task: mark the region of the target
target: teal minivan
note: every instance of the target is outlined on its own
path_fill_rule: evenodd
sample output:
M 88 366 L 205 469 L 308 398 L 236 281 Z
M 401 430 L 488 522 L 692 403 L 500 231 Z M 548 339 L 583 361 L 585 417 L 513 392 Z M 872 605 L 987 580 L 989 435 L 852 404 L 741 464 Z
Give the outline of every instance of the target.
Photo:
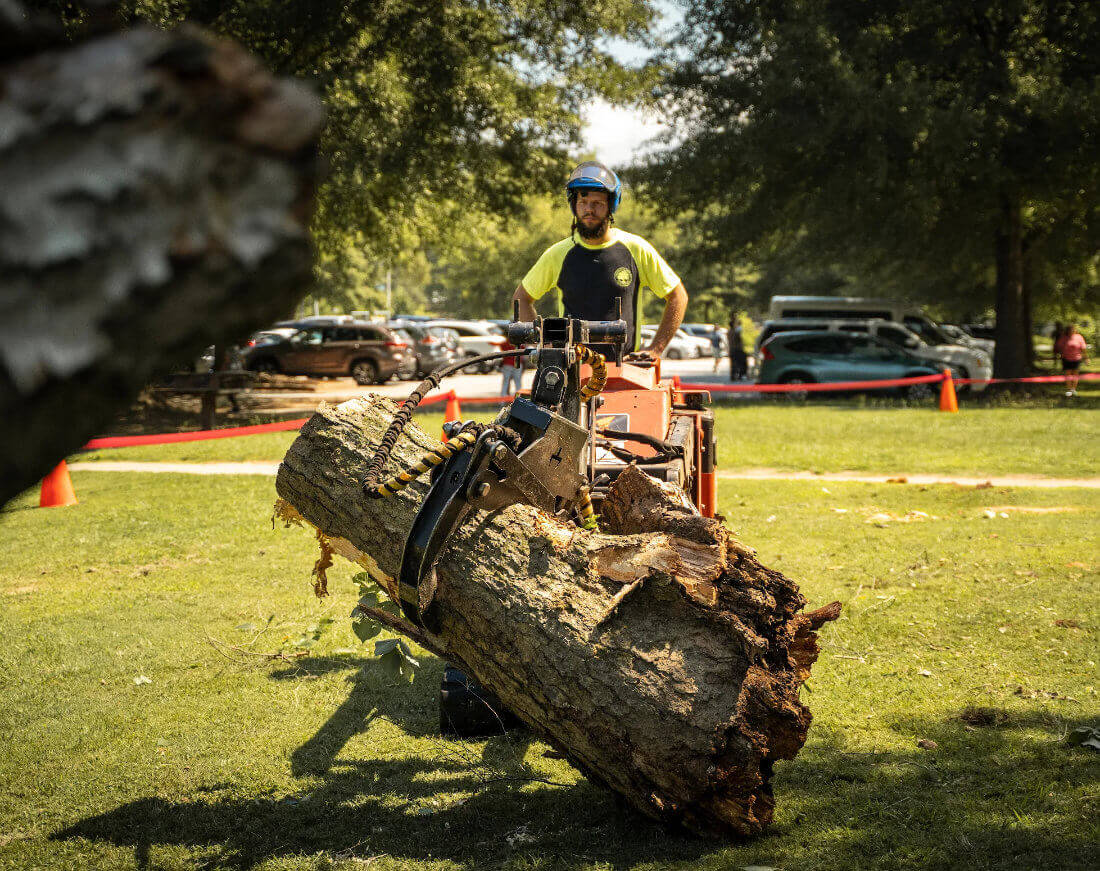
M 825 383 L 898 379 L 941 373 L 942 369 L 893 345 L 870 335 L 841 333 L 822 330 L 778 332 L 761 347 L 757 384 L 796 383 Z M 906 394 L 911 399 L 926 399 L 934 393 L 934 384 L 916 384 L 904 389 Z

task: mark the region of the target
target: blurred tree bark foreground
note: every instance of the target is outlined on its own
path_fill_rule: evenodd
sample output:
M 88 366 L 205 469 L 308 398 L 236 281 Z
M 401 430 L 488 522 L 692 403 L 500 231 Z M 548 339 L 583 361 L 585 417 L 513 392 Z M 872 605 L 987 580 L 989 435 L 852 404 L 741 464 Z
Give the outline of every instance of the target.
M 213 344 L 231 342 L 287 313 L 308 287 L 312 258 L 307 229 L 312 210 L 317 144 L 323 118 L 320 101 L 300 84 L 273 77 L 240 47 L 188 26 L 165 32 L 144 25 L 116 32 L 113 3 L 94 4 L 74 38 L 66 34 L 56 16 L 25 12 L 10 0 L 1 0 L 0 11 L 0 213 L 0 487 L 0 504 L 36 482 L 55 464 L 97 434 L 151 379 Z

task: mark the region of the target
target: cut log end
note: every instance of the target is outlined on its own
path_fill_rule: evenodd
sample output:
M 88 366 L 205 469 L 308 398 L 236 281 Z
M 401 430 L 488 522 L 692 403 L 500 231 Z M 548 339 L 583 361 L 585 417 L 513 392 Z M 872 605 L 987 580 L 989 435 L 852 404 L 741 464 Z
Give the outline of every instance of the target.
M 455 533 L 437 563 L 438 599 L 443 616 L 437 645 L 459 659 L 514 712 L 594 781 L 607 785 L 645 815 L 710 836 L 731 837 L 757 834 L 771 822 L 774 808 L 771 780 L 775 761 L 792 758 L 804 744 L 812 716 L 798 695 L 817 653 L 816 631 L 839 614 L 838 602 L 802 615 L 805 602 L 793 580 L 767 567 L 718 520 L 701 517 L 680 490 L 628 468 L 603 502 L 600 533 L 589 533 L 522 505 L 472 517 Z M 386 589 L 397 571 L 400 549 L 427 485 L 418 483 L 392 500 L 363 498 L 358 482 L 392 412 L 391 402 L 360 401 L 318 411 L 287 454 L 276 481 L 280 495 L 332 541 L 332 552 L 368 566 Z M 395 468 L 406 463 L 433 440 L 412 426 L 391 461 Z

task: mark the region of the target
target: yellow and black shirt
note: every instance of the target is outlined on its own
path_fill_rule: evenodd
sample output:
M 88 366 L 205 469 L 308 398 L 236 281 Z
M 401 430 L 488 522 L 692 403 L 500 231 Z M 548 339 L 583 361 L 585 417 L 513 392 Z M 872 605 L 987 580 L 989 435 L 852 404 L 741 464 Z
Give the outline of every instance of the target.
M 558 313 L 586 320 L 607 320 L 615 318 L 617 297 L 622 299 L 622 317 L 627 323 L 627 334 L 634 342 L 626 351 L 637 350 L 641 327 L 638 301 L 640 289 L 645 288 L 662 300 L 680 283 L 680 279 L 650 243 L 638 236 L 612 227 L 608 242 L 590 244 L 579 238 L 566 238 L 547 249 L 522 280 L 523 289 L 536 301 L 551 290 L 558 291 Z

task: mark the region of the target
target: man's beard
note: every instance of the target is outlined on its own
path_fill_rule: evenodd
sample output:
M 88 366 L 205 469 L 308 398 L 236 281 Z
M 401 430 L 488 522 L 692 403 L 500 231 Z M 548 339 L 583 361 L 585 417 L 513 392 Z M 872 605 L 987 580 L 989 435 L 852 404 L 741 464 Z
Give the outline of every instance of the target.
M 592 239 L 599 238 L 605 234 L 609 228 L 611 219 L 609 215 L 598 224 L 593 227 L 587 226 L 581 219 L 577 219 L 577 231 L 583 239 Z

